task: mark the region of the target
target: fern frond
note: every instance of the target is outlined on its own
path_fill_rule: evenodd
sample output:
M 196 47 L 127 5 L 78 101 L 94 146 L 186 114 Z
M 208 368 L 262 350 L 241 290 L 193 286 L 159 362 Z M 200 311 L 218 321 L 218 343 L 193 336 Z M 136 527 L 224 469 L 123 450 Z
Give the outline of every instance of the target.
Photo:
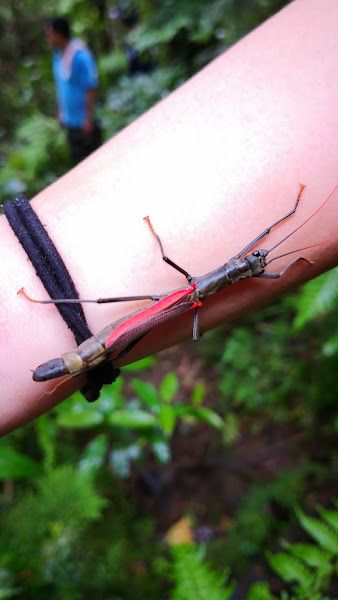
M 275 553 L 277 554 L 268 553 L 267 558 L 270 565 L 279 575 L 285 582 L 296 582 L 304 589 L 309 589 L 313 582 L 313 575 L 304 565 L 298 558 L 289 555 L 285 553 Z
M 325 509 L 319 506 L 318 505 L 317 509 L 322 518 L 326 520 L 329 525 L 338 532 L 338 511 L 330 510 Z
M 223 587 L 227 578 L 227 573 L 220 576 L 213 572 L 209 566 L 203 561 L 204 557 L 204 552 L 202 548 L 197 549 L 192 545 L 185 544 L 173 547 L 172 550 L 174 560 L 173 567 L 173 578 L 175 582 L 175 586 L 170 600 L 229 600 L 234 591 L 235 583 L 233 582 Z
M 335 555 L 338 555 L 338 535 L 319 519 L 305 515 L 300 509 L 297 509 L 296 512 L 299 520 L 302 526 L 310 536 L 314 538 L 322 547 Z
M 271 594 L 268 584 L 265 582 L 259 582 L 252 585 L 251 586 L 247 595 L 246 600 L 276 600 L 276 597 Z
M 301 543 L 291 544 L 287 542 L 282 542 L 283 547 L 295 556 L 302 560 L 308 567 L 323 569 L 330 568 L 330 560 L 332 556 L 332 553 L 326 551 L 313 544 Z
M 77 472 L 71 466 L 62 466 L 42 476 L 36 483 L 36 491 L 32 491 L 19 498 L 4 526 L 6 527 L 6 536 L 10 540 L 9 545 L 17 552 L 33 561 L 49 541 L 68 531 L 76 532 L 77 537 L 92 522 L 100 517 L 106 502 L 95 490 L 91 474 Z

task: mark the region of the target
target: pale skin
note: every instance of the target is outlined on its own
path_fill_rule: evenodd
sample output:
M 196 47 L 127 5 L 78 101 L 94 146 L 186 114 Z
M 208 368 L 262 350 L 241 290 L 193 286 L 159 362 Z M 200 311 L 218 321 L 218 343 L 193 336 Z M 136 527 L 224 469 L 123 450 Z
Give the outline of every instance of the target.
M 219 58 L 168 98 L 35 198 L 32 203 L 63 258 L 82 298 L 164 293 L 187 283 L 184 277 L 162 262 L 156 242 L 142 219 L 148 214 L 161 238 L 167 255 L 193 275 L 203 274 L 226 262 L 262 231 L 292 208 L 301 182 L 307 186 L 295 215 L 274 230 L 258 247 L 268 249 L 313 213 L 337 185 L 337 79 L 336 75 L 338 6 L 336 0 L 297 0 Z M 75 346 L 74 338 L 54 307 L 31 304 L 16 294 L 22 286 L 35 298 L 47 299 L 47 294 L 5 218 L 0 218 L 1 291 L 0 308 L 0 435 L 5 434 L 44 413 L 82 385 L 82 378 L 38 383 L 32 382 L 31 369 Z M 338 264 L 338 239 L 299 253 L 314 263 L 299 262 L 278 280 L 246 280 L 206 300 L 200 312 L 200 324 L 203 331 L 261 306 L 286 291 Z M 319 213 L 275 252 L 281 253 L 337 237 L 337 191 Z M 192 313 L 152 330 L 124 360 L 125 364 L 191 337 Z M 89 326 L 94 333 L 110 322 L 142 305 L 137 303 L 84 307 Z M 291 255 L 269 265 L 270 272 L 281 271 L 296 255 Z

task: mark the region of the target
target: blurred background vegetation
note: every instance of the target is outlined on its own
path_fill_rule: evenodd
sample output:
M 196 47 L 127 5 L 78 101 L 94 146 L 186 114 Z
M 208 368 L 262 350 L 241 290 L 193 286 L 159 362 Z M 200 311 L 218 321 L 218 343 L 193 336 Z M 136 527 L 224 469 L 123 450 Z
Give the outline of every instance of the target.
M 196 345 L 186 344 L 130 366 L 112 388 L 106 388 L 98 402 L 89 406 L 78 393 L 44 417 L 0 440 L 0 598 L 128 599 L 214 600 L 337 599 L 338 513 L 334 501 L 337 491 L 336 401 L 338 336 L 336 328 L 337 270 L 333 270 L 259 312 L 210 333 Z M 0 116 L 0 185 L 2 201 L 22 190 L 30 197 L 71 168 L 65 137 L 54 118 L 56 110 L 50 51 L 44 36 L 45 19 L 56 14 L 69 17 L 75 35 L 86 40 L 97 58 L 100 78 L 99 116 L 107 140 L 255 27 L 288 3 L 282 0 L 138 0 L 116 4 L 107 0 L 16 1 L 0 8 Z M 126 45 L 132 46 L 148 71 L 129 75 Z M 126 27 L 117 16 L 118 10 L 132 19 L 133 26 Z

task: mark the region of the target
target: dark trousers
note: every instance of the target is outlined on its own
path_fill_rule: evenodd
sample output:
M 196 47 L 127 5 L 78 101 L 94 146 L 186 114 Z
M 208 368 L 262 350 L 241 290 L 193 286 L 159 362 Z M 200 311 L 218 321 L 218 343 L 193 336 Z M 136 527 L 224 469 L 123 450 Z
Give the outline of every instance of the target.
M 82 160 L 99 147 L 102 143 L 102 138 L 101 129 L 96 122 L 92 134 L 85 134 L 81 128 L 72 128 L 68 127 L 66 128 L 67 132 L 68 141 L 73 162 L 76 164 Z

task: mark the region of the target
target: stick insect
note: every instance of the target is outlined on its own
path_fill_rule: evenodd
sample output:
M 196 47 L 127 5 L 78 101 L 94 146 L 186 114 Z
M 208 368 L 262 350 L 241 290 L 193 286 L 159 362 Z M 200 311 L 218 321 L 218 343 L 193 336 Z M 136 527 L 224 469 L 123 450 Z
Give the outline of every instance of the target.
M 280 273 L 266 273 L 265 268 L 276 259 L 319 245 L 324 242 L 289 252 L 267 260 L 268 255 L 312 219 L 337 190 L 338 184 L 318 209 L 299 226 L 268 250 L 260 249 L 249 251 L 268 235 L 272 229 L 286 220 L 296 212 L 301 196 L 306 186 L 299 183 L 300 187 L 294 207 L 286 214 L 272 224 L 245 246 L 241 251 L 222 266 L 200 277 L 191 276 L 188 272 L 165 255 L 161 239 L 155 231 L 148 216 L 144 219 L 156 240 L 163 260 L 170 266 L 181 273 L 186 278 L 188 285 L 165 294 L 103 298 L 92 300 L 70 299 L 35 300 L 29 297 L 22 288 L 19 292 L 32 302 L 47 304 L 88 302 L 100 304 L 124 301 L 151 300 L 151 304 L 119 319 L 108 325 L 98 333 L 84 341 L 74 350 L 62 354 L 60 358 L 50 360 L 36 368 L 33 374 L 34 381 L 41 382 L 68 374 L 77 375 L 94 368 L 105 361 L 120 358 L 129 352 L 143 336 L 159 324 L 193 309 L 194 313 L 192 334 L 195 341 L 199 338 L 199 312 L 203 302 L 206 298 L 239 281 L 250 277 L 269 279 L 281 278 L 292 266 L 301 261 L 312 264 L 308 259 L 300 256 L 291 261 Z

